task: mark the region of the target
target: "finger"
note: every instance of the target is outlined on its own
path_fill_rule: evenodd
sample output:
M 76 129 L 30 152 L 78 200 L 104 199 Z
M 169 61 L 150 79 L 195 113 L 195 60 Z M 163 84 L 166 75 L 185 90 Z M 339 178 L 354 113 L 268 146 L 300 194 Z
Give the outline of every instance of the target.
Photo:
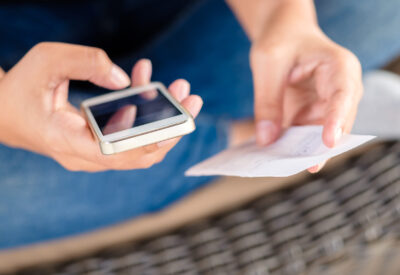
M 0 67 L 0 78 L 1 78 L 5 75 L 5 71 Z
M 200 96 L 196 95 L 192 95 L 190 96 L 185 98 L 181 103 L 184 108 L 195 118 L 199 113 L 202 107 L 203 103 L 203 102 Z M 142 147 L 145 152 L 145 153 L 149 154 L 153 153 L 157 151 L 161 148 L 166 148 L 167 146 L 168 150 L 174 146 L 179 140 L 179 138 L 173 138 L 171 139 L 162 141 L 155 144 L 145 145 L 147 146 Z
M 353 108 L 349 115 L 346 123 L 345 123 L 343 132 L 346 134 L 350 133 L 353 127 L 356 117 L 358 108 Z
M 291 58 L 280 58 L 278 51 L 268 51 L 252 55 L 251 62 L 255 94 L 255 108 L 256 130 L 257 143 L 261 145 L 267 145 L 275 141 L 280 135 L 282 130 L 283 112 L 283 89 L 288 70 L 288 66 L 283 61 Z
M 203 105 L 203 101 L 201 97 L 197 95 L 191 95 L 183 100 L 181 103 L 183 107 L 185 107 L 194 118 L 198 115 Z
M 179 79 L 175 81 L 168 87 L 170 93 L 180 102 L 188 96 L 190 92 L 190 85 L 186 80 L 182 79 Z M 159 146 L 156 144 L 150 144 L 142 147 L 144 151 L 148 154 L 152 153 L 158 150 Z
M 159 151 L 159 149 L 164 149 L 160 151 L 166 153 L 178 143 L 180 139 L 180 137 L 175 137 L 177 138 L 174 138 L 162 141 L 155 144 L 152 144 L 142 147 L 142 150 L 144 150 L 144 153 L 151 154 Z M 189 111 L 189 112 L 195 119 L 199 113 L 202 107 L 203 103 L 203 102 L 200 96 L 196 95 L 191 95 L 183 100 L 181 103 L 184 108 Z
M 168 89 L 171 94 L 176 100 L 180 102 L 189 96 L 190 92 L 190 84 L 187 80 L 183 79 L 178 79 L 171 83 Z
M 62 43 L 45 42 L 37 45 L 30 51 L 29 56 L 36 60 L 40 61 L 39 65 L 42 70 L 51 70 L 52 74 L 45 74 L 52 80 L 56 79 L 59 83 L 67 79 L 82 80 L 86 80 L 103 87 L 111 89 L 120 89 L 130 85 L 130 79 L 126 73 L 119 67 L 113 63 L 104 51 L 98 48 Z M 43 58 L 39 59 L 38 56 Z
M 133 125 L 136 117 L 137 111 L 137 107 L 134 105 L 126 105 L 113 114 L 106 124 L 106 125 L 103 129 L 103 134 L 105 135 L 120 131 L 126 130 L 127 129 L 132 128 Z
M 200 111 L 203 102 L 199 96 L 192 96 L 188 97 L 190 92 L 190 83 L 183 79 L 178 79 L 171 83 L 168 89 L 172 96 L 177 100 L 182 103 L 183 107 L 189 107 L 188 111 L 192 114 L 192 110 L 195 114 L 196 117 Z M 143 150 L 148 154 L 155 152 L 161 147 L 162 147 L 166 144 L 173 143 L 173 141 L 166 140 L 165 142 L 161 141 L 161 144 L 156 144 L 156 143 L 143 146 Z M 183 100 L 186 102 L 183 104 Z M 202 103 L 199 103 L 199 99 L 200 101 Z
M 327 161 L 325 161 L 319 164 L 309 168 L 308 171 L 311 173 L 317 173 L 322 170 L 322 169 L 325 165 Z
M 362 86 L 361 67 L 356 57 L 347 51 L 339 51 L 332 55 L 334 57 L 331 61 L 321 65 L 315 72 L 316 88 L 318 94 L 322 99 L 326 99 L 328 103 L 327 109 L 325 114 L 323 134 L 323 140 L 326 146 L 330 147 L 334 147 L 341 138 L 348 126 L 352 124 L 355 117 L 351 116 L 355 113 L 362 94 Z
M 68 102 L 68 96 L 69 82 L 68 78 L 60 83 L 59 84 L 55 89 L 53 95 L 53 106 L 54 110 L 58 110 L 66 106 L 70 107 L 70 106 Z
M 198 115 L 202 107 L 203 103 L 202 98 L 197 95 L 191 95 L 182 101 L 182 105 L 189 111 L 194 118 Z M 157 147 L 162 148 L 166 147 L 169 149 L 168 150 L 174 146 L 179 142 L 180 138 L 173 138 L 171 139 L 162 141 L 157 143 Z
M 53 156 L 53 158 L 63 166 L 66 170 L 73 171 L 79 171 L 94 172 L 107 170 L 106 166 L 91 162 L 84 159 L 83 159 L 68 155 L 62 155 L 58 156 Z
M 132 80 L 132 87 L 138 86 L 145 85 L 149 84 L 151 80 L 152 70 L 152 64 L 150 60 L 148 59 L 140 59 L 134 66 L 132 70 L 131 76 Z M 157 97 L 158 93 L 156 89 L 152 89 L 144 92 L 139 95 L 145 99 L 150 100 L 156 99 L 155 98 Z
M 178 79 L 173 82 L 168 88 L 169 91 L 174 98 L 180 102 L 184 99 L 187 98 L 190 93 L 190 86 L 189 82 L 183 79 Z M 157 151 L 160 147 L 164 147 L 165 145 L 178 142 L 173 140 L 175 139 L 172 139 L 168 140 L 159 142 L 161 143 L 151 144 L 142 147 L 144 151 L 148 154 L 150 154 Z M 200 108 L 201 110 L 201 105 Z
M 137 86 L 145 85 L 149 83 L 150 83 L 151 79 L 152 71 L 152 64 L 150 60 L 148 59 L 140 59 L 134 66 L 132 70 L 131 76 L 132 80 L 132 87 Z
M 314 71 L 318 66 L 319 65 L 319 61 L 312 60 L 314 61 L 307 62 L 303 64 L 299 64 L 292 69 L 289 76 L 289 81 L 291 84 L 295 84 L 311 77 Z
M 339 90 L 333 94 L 332 98 L 329 103 L 324 124 L 323 135 L 323 140 L 326 146 L 330 147 L 334 147 L 338 143 L 342 136 L 344 132 L 349 132 L 354 122 L 356 112 L 359 98 L 354 96 L 359 92 L 355 92 L 350 89 L 344 90 Z

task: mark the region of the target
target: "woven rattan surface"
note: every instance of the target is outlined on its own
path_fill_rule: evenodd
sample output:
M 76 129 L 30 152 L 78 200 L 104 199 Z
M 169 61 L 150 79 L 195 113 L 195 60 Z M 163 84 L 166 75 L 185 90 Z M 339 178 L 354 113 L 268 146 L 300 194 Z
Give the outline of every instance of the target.
M 400 239 L 400 142 L 387 142 L 359 155 L 346 160 L 334 169 L 322 173 L 298 185 L 274 192 L 245 205 L 223 214 L 198 221 L 178 230 L 147 240 L 111 247 L 84 258 L 68 259 L 60 263 L 19 270 L 16 274 L 268 274 L 400 274 L 400 266 L 396 260 L 400 255 L 398 243 Z M 389 273 L 398 269 L 399 273 Z

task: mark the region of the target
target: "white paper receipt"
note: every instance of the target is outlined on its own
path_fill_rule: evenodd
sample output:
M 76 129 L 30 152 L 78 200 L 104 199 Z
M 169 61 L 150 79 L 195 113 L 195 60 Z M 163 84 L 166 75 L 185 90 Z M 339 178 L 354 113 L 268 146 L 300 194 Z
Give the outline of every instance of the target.
M 373 136 L 361 135 L 344 135 L 338 144 L 333 148 L 329 148 L 324 145 L 322 139 L 322 126 L 296 126 L 288 129 L 278 141 L 271 145 L 266 147 L 261 147 L 257 146 L 254 139 L 238 147 L 228 149 L 192 167 L 186 171 L 185 175 L 190 176 L 201 176 L 220 175 L 246 177 L 285 177 L 293 175 L 358 146 L 376 137 Z

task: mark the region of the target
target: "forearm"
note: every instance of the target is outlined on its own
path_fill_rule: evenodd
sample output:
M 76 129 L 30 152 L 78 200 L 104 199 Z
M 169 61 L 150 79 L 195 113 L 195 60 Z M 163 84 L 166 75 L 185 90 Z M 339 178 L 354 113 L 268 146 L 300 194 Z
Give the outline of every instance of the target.
M 252 41 L 256 40 L 264 31 L 274 20 L 281 20 L 285 17 L 286 22 L 291 22 L 294 24 L 300 25 L 305 28 L 315 26 L 317 25 L 317 19 L 313 0 L 225 0 L 237 17 L 250 39 Z

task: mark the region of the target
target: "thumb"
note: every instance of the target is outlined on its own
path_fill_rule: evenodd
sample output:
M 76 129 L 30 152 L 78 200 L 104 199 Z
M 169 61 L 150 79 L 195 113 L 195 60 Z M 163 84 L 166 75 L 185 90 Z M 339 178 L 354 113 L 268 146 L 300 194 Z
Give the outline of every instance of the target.
M 113 63 L 105 52 L 98 48 L 62 43 L 44 42 L 36 45 L 29 53 L 31 60 L 39 60 L 38 67 L 47 72 L 46 74 L 40 74 L 47 76 L 51 81 L 55 80 L 60 83 L 68 79 L 89 81 L 99 86 L 110 89 L 122 89 L 130 84 L 130 78 L 122 69 Z
M 268 145 L 274 142 L 280 136 L 282 131 L 283 109 L 283 87 L 286 74 L 286 67 L 281 64 L 278 66 L 275 64 L 279 64 L 279 60 L 275 60 L 276 58 L 265 53 L 264 54 L 253 57 L 251 62 L 253 75 L 255 97 L 254 109 L 255 107 L 256 133 L 257 143 L 260 145 Z

